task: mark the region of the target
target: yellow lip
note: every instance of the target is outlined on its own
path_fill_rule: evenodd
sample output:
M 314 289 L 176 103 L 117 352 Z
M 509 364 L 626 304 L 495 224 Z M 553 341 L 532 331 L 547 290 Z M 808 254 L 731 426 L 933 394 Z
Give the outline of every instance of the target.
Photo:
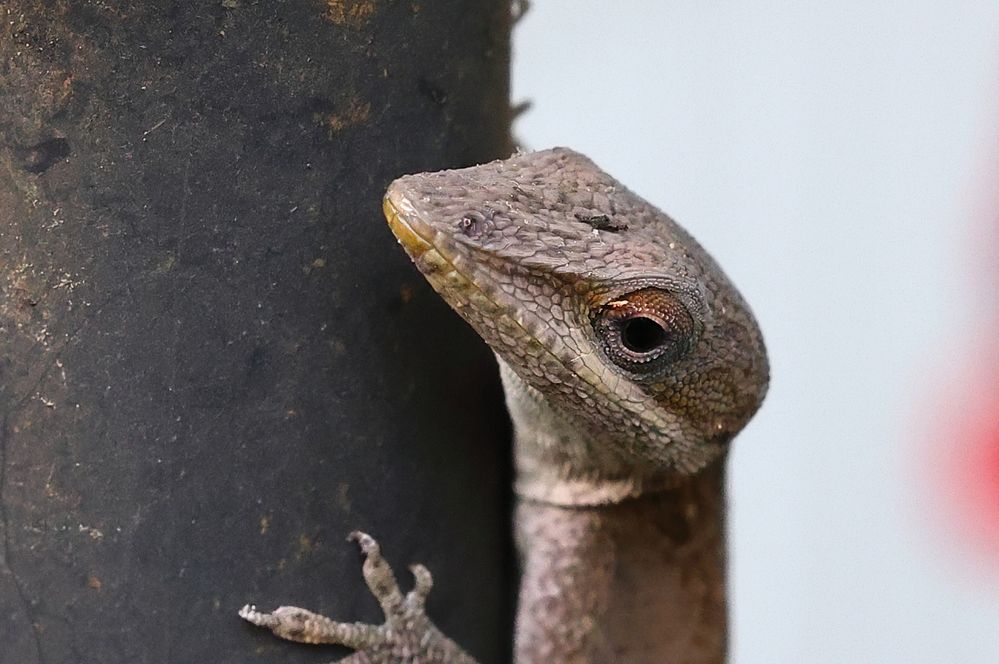
M 389 226 L 399 242 L 414 260 L 419 257 L 433 246 L 417 233 L 403 217 L 395 203 L 386 195 L 383 200 L 383 211 Z

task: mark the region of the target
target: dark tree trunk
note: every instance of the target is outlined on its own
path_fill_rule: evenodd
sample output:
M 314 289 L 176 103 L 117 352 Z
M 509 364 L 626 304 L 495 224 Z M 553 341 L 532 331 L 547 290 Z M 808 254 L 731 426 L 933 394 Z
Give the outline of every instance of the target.
M 3 664 L 325 662 L 347 651 L 287 644 L 242 623 L 234 612 L 245 602 L 298 604 L 347 620 L 381 621 L 360 577 L 360 556 L 344 536 L 357 527 L 376 535 L 402 575 L 409 561 L 425 562 L 437 576 L 429 610 L 443 630 L 487 663 L 506 659 L 509 621 L 505 422 L 491 358 L 482 344 L 434 295 L 397 246 L 380 214 L 381 194 L 390 180 L 403 173 L 468 165 L 508 154 L 508 0 L 293 0 L 111 0 L 0 1 L 0 659 Z

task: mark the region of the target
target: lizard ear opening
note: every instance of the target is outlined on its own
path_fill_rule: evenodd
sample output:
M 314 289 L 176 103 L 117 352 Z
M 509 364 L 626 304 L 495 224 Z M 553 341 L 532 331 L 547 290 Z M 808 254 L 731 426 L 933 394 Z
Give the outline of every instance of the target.
M 653 378 L 659 375 L 672 363 L 684 356 L 693 346 L 696 328 L 693 318 L 681 302 L 668 291 L 657 288 L 646 288 L 625 295 L 602 306 L 594 312 L 592 323 L 601 345 L 608 358 L 617 366 L 639 377 Z

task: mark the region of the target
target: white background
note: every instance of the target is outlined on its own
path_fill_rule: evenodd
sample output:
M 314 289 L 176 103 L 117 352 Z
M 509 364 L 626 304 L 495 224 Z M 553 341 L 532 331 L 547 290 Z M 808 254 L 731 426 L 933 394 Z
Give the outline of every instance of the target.
M 980 356 L 996 291 L 993 248 L 999 199 L 999 99 L 999 1 L 856 0 L 784 2 L 537 0 L 515 32 L 514 100 L 532 99 L 534 107 L 515 124 L 519 141 L 533 149 L 565 144 L 589 155 L 607 171 L 678 219 L 717 258 L 754 308 L 764 330 L 771 356 L 773 382 L 765 407 L 735 444 L 730 475 L 734 663 L 999 662 L 999 554 L 977 548 L 948 511 L 946 482 L 933 475 L 935 454 L 955 443 L 952 424 L 971 385 L 962 382 L 965 370 L 990 358 Z

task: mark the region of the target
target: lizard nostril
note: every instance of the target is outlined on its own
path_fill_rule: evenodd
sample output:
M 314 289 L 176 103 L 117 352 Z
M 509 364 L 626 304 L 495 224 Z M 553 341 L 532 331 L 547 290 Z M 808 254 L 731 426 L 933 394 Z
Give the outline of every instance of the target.
M 482 233 L 483 224 L 482 220 L 472 215 L 466 215 L 461 218 L 457 224 L 458 229 L 463 235 L 474 238 L 478 237 Z

